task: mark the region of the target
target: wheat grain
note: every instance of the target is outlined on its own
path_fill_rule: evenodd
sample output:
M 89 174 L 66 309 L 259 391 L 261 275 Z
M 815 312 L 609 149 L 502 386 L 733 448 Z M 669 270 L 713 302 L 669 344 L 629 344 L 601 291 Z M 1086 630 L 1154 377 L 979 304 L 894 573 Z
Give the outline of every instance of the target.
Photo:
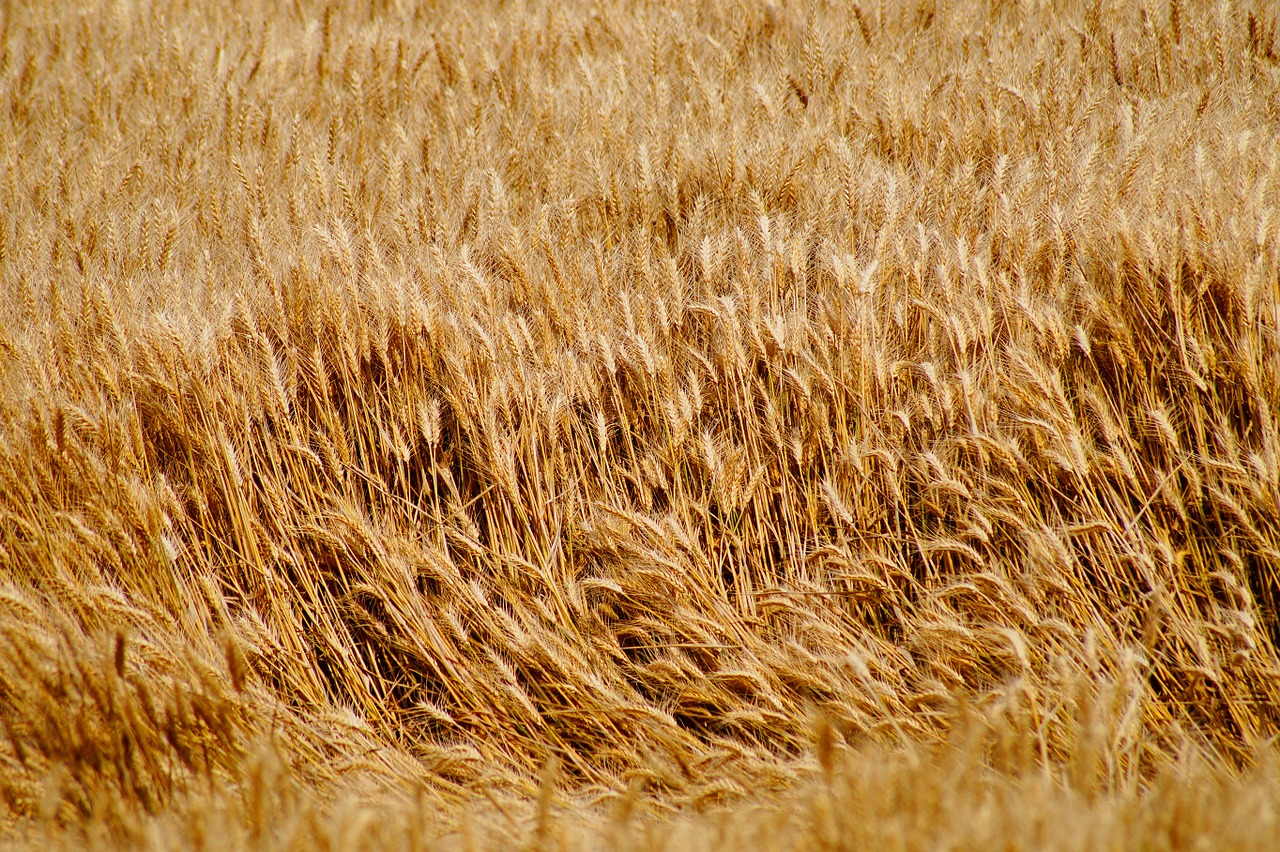
M 0 811 L 5 843 L 312 847 L 433 843 L 452 830 L 485 846 L 672 846 L 1024 846 L 1256 844 L 1276 831 L 1277 606 L 1279 410 L 1274 14 L 1255 0 L 1236 10 L 1180 2 L 1133 10 L 1092 2 L 998 9 L 978 2 L 862 7 L 708 1 L 689 11 L 622 4 L 258 4 L 194 18 L 183 3 L 3 9 L 0 17 L 0 439 Z

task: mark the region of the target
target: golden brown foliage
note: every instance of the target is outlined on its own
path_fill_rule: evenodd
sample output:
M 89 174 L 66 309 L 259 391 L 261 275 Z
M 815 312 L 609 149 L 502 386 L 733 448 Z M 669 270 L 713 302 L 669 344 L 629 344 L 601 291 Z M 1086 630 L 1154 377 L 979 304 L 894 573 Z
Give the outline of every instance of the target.
M 1257 844 L 1276 833 L 1280 681 L 1280 61 L 1276 15 L 1267 3 L 763 3 L 365 3 L 148 3 L 6 4 L 0 28 L 0 811 L 12 843 L 233 847 L 562 846 L 1077 848 Z

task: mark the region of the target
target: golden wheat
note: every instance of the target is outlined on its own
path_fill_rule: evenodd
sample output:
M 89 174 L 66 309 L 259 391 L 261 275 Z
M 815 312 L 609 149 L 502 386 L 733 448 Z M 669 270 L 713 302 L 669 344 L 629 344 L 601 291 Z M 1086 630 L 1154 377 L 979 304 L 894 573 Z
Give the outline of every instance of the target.
M 1267 3 L 934 3 L 561 3 L 247 2 L 216 9 L 179 0 L 91 3 L 6 5 L 0 13 L 0 793 L 4 843 L 55 847 L 352 848 L 930 848 L 1260 847 L 1278 833 L 1280 711 L 1280 25 Z

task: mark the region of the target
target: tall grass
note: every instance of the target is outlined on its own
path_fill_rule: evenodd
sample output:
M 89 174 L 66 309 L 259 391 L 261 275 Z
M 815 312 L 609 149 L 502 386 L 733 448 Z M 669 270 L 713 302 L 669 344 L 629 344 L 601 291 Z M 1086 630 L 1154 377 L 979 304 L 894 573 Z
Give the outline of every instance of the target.
M 1276 833 L 1280 678 L 1280 45 L 1268 3 L 724 3 L 292 3 L 91 2 L 5 5 L 0 27 L 0 811 L 11 843 L 227 847 L 570 846 L 1046 847 L 1257 845 Z

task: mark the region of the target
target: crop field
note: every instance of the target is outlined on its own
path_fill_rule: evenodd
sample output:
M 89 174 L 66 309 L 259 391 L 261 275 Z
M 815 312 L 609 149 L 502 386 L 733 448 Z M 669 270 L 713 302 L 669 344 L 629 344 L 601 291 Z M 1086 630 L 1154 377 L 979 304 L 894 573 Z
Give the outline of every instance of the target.
M 1266 848 L 1280 836 L 1280 16 L 1271 2 L 1031 0 L 589 2 L 49 0 L 0 7 L 0 847 L 100 849 L 1095 849 Z

